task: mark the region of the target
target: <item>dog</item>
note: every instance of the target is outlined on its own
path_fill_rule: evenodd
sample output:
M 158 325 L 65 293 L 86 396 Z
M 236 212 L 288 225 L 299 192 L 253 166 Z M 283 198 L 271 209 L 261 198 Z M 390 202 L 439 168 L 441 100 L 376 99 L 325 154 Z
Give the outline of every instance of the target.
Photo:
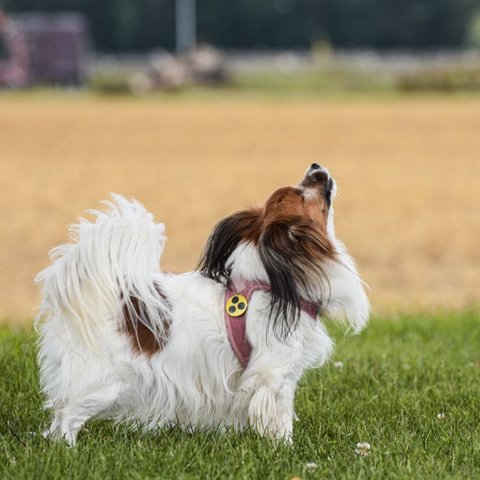
M 328 318 L 344 321 L 356 333 L 363 328 L 369 316 L 369 303 L 352 258 L 335 235 L 333 204 L 337 186 L 326 168 L 314 163 L 308 169 L 300 185 L 277 189 L 262 207 L 238 212 L 220 221 L 214 228 L 195 271 L 178 275 L 161 272 L 159 265 L 166 238 L 163 224 L 158 224 L 139 202 L 114 195 L 103 211 L 94 210 L 95 222 L 82 220 L 71 228 L 72 243 L 57 247 L 49 253 L 53 263 L 38 274 L 36 281 L 42 285 L 42 301 L 38 315 L 40 380 L 47 407 L 53 410 L 53 420 L 45 435 L 75 445 L 78 432 L 90 418 L 110 418 L 150 432 L 177 425 L 187 430 L 232 428 L 239 431 L 249 427 L 273 439 L 292 442 L 295 390 L 304 370 L 325 364 L 334 346 L 321 320 Z

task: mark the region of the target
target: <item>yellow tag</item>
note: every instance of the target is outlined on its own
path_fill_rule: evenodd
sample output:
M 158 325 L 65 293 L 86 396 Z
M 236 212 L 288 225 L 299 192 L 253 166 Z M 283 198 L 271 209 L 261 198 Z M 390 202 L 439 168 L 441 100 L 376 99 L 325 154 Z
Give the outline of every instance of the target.
M 242 315 L 246 312 L 248 305 L 247 299 L 243 295 L 235 294 L 229 298 L 229 299 L 226 303 L 226 311 L 230 316 L 234 317 L 238 317 Z

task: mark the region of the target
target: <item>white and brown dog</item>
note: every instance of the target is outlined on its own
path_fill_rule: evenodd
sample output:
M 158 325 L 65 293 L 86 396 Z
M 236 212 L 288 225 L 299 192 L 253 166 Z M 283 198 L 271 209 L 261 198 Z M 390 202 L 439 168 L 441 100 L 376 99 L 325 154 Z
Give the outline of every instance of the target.
M 159 270 L 159 261 L 165 241 L 163 224 L 157 224 L 141 204 L 115 195 L 106 212 L 95 211 L 95 223 L 83 220 L 72 228 L 73 243 L 58 247 L 51 252 L 53 263 L 38 275 L 37 281 L 43 284 L 39 356 L 42 389 L 53 412 L 53 421 L 46 435 L 65 439 L 73 445 L 80 429 L 90 418 L 111 418 L 154 430 L 177 424 L 186 429 L 252 426 L 262 434 L 291 441 L 294 413 L 293 406 L 295 389 L 305 369 L 325 364 L 334 346 L 321 321 L 325 317 L 346 320 L 354 331 L 359 331 L 368 320 L 369 304 L 352 259 L 335 236 L 332 205 L 337 186 L 325 168 L 313 163 L 299 185 L 281 188 L 273 193 L 262 208 L 241 211 L 222 220 L 213 230 L 196 271 L 180 275 L 165 274 Z

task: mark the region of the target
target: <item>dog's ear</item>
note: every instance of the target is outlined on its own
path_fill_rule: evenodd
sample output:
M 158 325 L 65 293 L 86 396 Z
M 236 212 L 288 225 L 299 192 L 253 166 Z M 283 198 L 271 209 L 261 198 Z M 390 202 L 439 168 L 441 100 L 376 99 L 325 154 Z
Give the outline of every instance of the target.
M 333 259 L 335 255 L 334 248 L 325 233 L 310 220 L 300 216 L 275 220 L 266 227 L 259 239 L 258 245 L 260 257 L 268 276 L 271 289 L 271 296 L 270 313 L 275 335 L 281 338 L 285 338 L 295 330 L 298 324 L 301 309 L 302 301 L 314 303 L 322 310 L 322 286 L 328 285 L 328 281 L 322 269 L 322 263 L 328 258 Z
M 251 209 L 235 213 L 219 222 L 214 228 L 208 240 L 197 268 L 204 275 L 217 281 L 228 284 L 230 272 L 228 271 L 226 263 L 230 256 L 242 240 L 255 242 L 258 237 L 258 226 L 260 210 Z

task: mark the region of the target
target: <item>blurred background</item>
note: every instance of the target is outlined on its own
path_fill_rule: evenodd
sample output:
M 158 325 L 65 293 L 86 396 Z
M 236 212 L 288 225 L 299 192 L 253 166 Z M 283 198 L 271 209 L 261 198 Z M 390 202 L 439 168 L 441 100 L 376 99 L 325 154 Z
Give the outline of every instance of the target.
M 376 312 L 478 308 L 480 291 L 480 0 L 115 0 L 0 0 L 0 320 L 11 323 L 32 321 L 39 295 L 33 283 L 34 274 L 48 264 L 47 250 L 68 239 L 67 226 L 113 191 L 140 199 L 166 225 L 169 238 L 162 268 L 176 272 L 193 269 L 209 232 L 218 220 L 238 209 L 261 203 L 277 187 L 298 182 L 309 164 L 315 161 L 329 168 L 340 186 L 336 206 L 337 232 L 351 250 L 371 291 L 371 298 Z

